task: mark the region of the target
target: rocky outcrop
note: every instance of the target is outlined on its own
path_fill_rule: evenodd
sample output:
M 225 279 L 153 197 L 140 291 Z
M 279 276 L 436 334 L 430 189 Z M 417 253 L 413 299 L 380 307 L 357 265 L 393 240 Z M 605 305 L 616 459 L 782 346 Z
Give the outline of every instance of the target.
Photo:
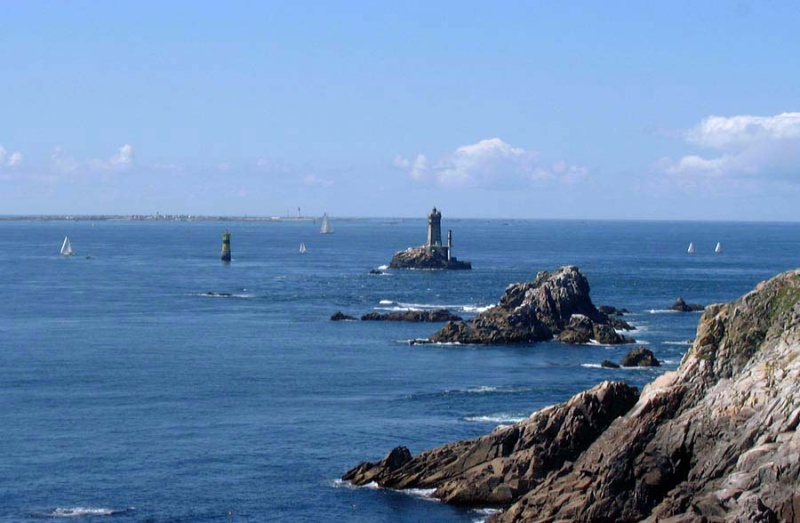
M 397 269 L 436 269 L 459 270 L 468 270 L 472 268 L 470 261 L 463 261 L 459 260 L 454 257 L 448 257 L 445 249 L 430 249 L 425 246 L 419 247 L 412 247 L 394 254 L 388 268 Z
M 361 316 L 361 321 L 395 321 L 418 322 L 435 322 L 462 321 L 461 317 L 452 313 L 446 309 L 439 309 L 431 311 L 420 311 L 416 310 L 408 311 L 400 311 L 385 313 L 372 312 Z
M 623 358 L 619 364 L 623 367 L 655 367 L 660 366 L 660 363 L 651 350 L 644 347 L 638 347 L 629 351 Z
M 516 425 L 500 428 L 485 437 L 424 452 L 414 458 L 397 460 L 394 471 L 385 465 L 373 476 L 378 483 L 399 488 L 415 485 L 437 488 L 437 497 L 453 502 L 508 505 L 492 522 L 554 522 L 559 521 L 676 523 L 701 521 L 800 522 L 800 358 L 800 269 L 777 276 L 734 302 L 708 306 L 700 321 L 696 339 L 677 370 L 662 375 L 644 389 L 635 405 L 594 436 L 578 438 L 584 428 L 590 432 L 599 421 L 590 405 L 604 402 L 590 398 L 599 392 L 597 388 L 581 394 L 561 406 L 547 409 Z M 574 427 L 586 416 L 591 422 L 565 437 L 564 427 Z M 523 436 L 539 438 L 529 451 L 519 446 Z M 555 445 L 556 460 L 546 461 L 539 452 Z M 542 414 L 557 410 L 565 415 L 550 419 Z M 568 452 L 555 442 L 575 444 Z M 622 411 L 624 392 L 614 402 Z
M 409 488 L 435 488 L 434 496 L 447 502 L 465 505 L 506 504 L 513 502 L 567 462 L 573 460 L 583 452 L 611 422 L 633 406 L 638 396 L 638 390 L 622 383 L 606 382 L 576 396 L 566 403 L 540 410 L 528 419 L 511 426 L 499 427 L 489 435 L 476 439 L 451 444 L 424 452 L 413 458 L 404 446 L 392 450 L 382 461 L 361 464 L 346 473 L 342 478 L 356 485 L 363 485 L 374 482 L 381 486 L 400 489 Z
M 506 290 L 498 305 L 486 310 L 468 322 L 450 322 L 429 339 L 433 342 L 455 342 L 471 344 L 506 344 L 546 341 L 555 338 L 567 343 L 587 343 L 594 340 L 604 344 L 618 344 L 635 341 L 616 332 L 616 328 L 633 329 L 621 319 L 611 320 L 593 305 L 589 296 L 589 283 L 575 266 L 566 266 L 552 273 L 541 271 L 533 282 L 511 284 Z
M 704 310 L 705 306 L 698 304 L 688 304 L 679 296 L 673 304 L 669 309 L 680 312 L 695 312 Z

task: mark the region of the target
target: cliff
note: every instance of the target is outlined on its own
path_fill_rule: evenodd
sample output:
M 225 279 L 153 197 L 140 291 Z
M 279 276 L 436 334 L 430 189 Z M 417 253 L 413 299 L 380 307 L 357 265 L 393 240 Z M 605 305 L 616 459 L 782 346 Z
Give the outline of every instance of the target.
M 606 344 L 628 343 L 635 341 L 617 333 L 615 329 L 633 329 L 625 321 L 615 318 L 611 318 L 597 309 L 590 299 L 590 288 L 587 278 L 574 266 L 565 266 L 552 273 L 541 271 L 533 282 L 516 283 L 509 286 L 497 305 L 481 313 L 468 322 L 449 322 L 429 339 L 433 342 L 455 342 L 473 344 L 495 344 L 526 343 L 550 340 L 556 335 L 560 341 L 570 343 L 586 343 L 593 340 Z
M 676 371 L 668 372 L 647 386 L 639 396 L 623 383 L 604 383 L 558 406 L 545 409 L 519 424 L 499 429 L 480 439 L 455 443 L 422 453 L 414 459 L 400 447 L 379 463 L 363 463 L 344 476 L 355 483 L 366 480 L 398 488 L 421 486 L 437 489 L 434 495 L 450 502 L 479 505 L 501 505 L 506 509 L 492 518 L 497 522 L 615 521 L 676 523 L 702 521 L 800 522 L 800 324 L 800 269 L 775 277 L 734 302 L 708 306 L 699 322 L 696 339 Z

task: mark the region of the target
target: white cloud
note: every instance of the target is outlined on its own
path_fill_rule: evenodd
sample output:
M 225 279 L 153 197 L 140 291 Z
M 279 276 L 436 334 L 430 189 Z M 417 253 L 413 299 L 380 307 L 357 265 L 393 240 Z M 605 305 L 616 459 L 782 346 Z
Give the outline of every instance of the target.
M 117 154 L 113 156 L 109 162 L 109 165 L 113 168 L 122 169 L 126 169 L 130 168 L 133 162 L 133 147 L 128 144 L 122 146 Z
M 793 178 L 800 174 L 800 113 L 794 112 L 765 117 L 744 115 L 728 117 L 710 116 L 683 134 L 683 138 L 688 144 L 715 151 L 704 156 L 688 155 L 676 160 L 665 158 L 656 163 L 657 169 L 669 175 L 684 178 L 703 177 L 707 178 L 716 177 L 734 178 L 749 177 L 776 178 Z
M 122 171 L 129 170 L 133 165 L 133 146 L 126 144 L 121 147 L 117 153 L 107 160 L 98 159 L 78 160 L 67 154 L 62 147 L 57 146 L 51 156 L 51 169 L 56 172 L 61 173 L 92 174 L 113 171 Z
M 22 164 L 23 160 L 23 154 L 20 152 L 13 152 L 9 153 L 3 146 L 0 146 L 0 169 L 5 167 L 12 168 L 18 167 Z
M 335 182 L 330 179 L 323 179 L 318 177 L 314 175 L 309 175 L 303 178 L 303 184 L 307 186 L 315 186 L 328 187 L 333 186 Z
M 547 165 L 540 161 L 539 156 L 536 152 L 512 146 L 499 138 L 492 138 L 459 147 L 431 167 L 425 155 L 419 154 L 413 162 L 398 156 L 394 162 L 395 166 L 406 171 L 414 179 L 420 181 L 432 178 L 439 184 L 446 187 L 463 187 L 512 188 L 525 184 L 547 180 L 573 181 L 585 175 L 587 171 L 582 167 L 572 165 L 562 161 Z

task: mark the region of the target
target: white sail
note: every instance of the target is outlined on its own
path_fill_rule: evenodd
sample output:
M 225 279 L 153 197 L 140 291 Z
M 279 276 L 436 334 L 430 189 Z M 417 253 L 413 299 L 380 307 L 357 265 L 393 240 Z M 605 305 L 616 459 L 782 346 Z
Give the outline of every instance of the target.
M 332 234 L 334 231 L 331 225 L 330 224 L 329 219 L 327 213 L 324 213 L 322 218 L 322 222 L 320 230 L 321 235 L 322 234 Z
M 722 251 L 721 243 L 719 242 L 718 241 L 714 250 L 715 253 L 721 253 Z
M 299 250 L 300 253 L 306 253 L 307 251 L 307 249 L 304 243 L 301 242 Z
M 691 254 L 695 253 L 695 248 L 694 244 L 690 242 L 689 246 L 687 250 L 688 253 Z
M 60 251 L 60 254 L 66 256 L 70 256 L 74 254 L 69 238 L 65 236 L 65 238 Z

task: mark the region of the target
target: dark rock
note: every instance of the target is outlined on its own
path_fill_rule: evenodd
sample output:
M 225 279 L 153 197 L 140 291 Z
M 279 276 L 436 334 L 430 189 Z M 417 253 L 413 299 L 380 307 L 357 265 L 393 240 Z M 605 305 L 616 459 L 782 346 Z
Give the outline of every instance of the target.
M 612 306 L 606 305 L 602 305 L 598 307 L 598 310 L 607 316 L 621 316 L 630 312 L 624 308 L 622 309 L 618 309 Z
M 566 266 L 552 273 L 540 272 L 534 282 L 510 284 L 498 305 L 479 314 L 474 318 L 465 322 L 448 323 L 438 332 L 431 337 L 432 342 L 453 342 L 473 344 L 500 344 L 527 343 L 549 340 L 556 336 L 561 341 L 569 343 L 586 343 L 593 339 L 605 344 L 627 343 L 633 341 L 616 333 L 607 316 L 595 308 L 590 299 L 588 281 L 575 266 Z
M 609 360 L 603 360 L 600 365 L 604 368 L 613 368 L 615 369 L 620 367 L 621 366 Z
M 395 321 L 418 322 L 437 322 L 462 321 L 461 317 L 451 313 L 446 309 L 440 309 L 432 311 L 412 311 L 392 312 L 384 314 L 373 312 L 361 316 L 361 321 Z
M 467 261 L 461 261 L 453 257 L 448 258 L 444 250 L 430 249 L 424 246 L 408 248 L 404 251 L 400 251 L 394 254 L 388 268 L 397 269 L 435 269 L 458 270 L 467 270 L 471 269 L 471 263 Z
M 688 304 L 679 296 L 670 308 L 670 310 L 673 310 L 681 312 L 689 312 L 700 311 L 704 310 L 705 306 L 698 304 Z
M 340 311 L 336 311 L 331 317 L 330 320 L 333 321 L 355 321 L 356 319 L 355 317 L 351 316 L 345 314 Z
M 376 269 L 373 269 L 369 271 L 369 274 L 374 275 L 380 275 L 385 274 L 381 271 Z
M 512 502 L 546 477 L 580 455 L 612 421 L 622 415 L 637 401 L 638 390 L 623 383 L 604 382 L 590 390 L 577 395 L 565 403 L 539 411 L 526 420 L 513 425 L 497 428 L 490 434 L 474 440 L 461 441 L 423 452 L 408 461 L 404 453 L 400 459 L 392 461 L 389 456 L 376 463 L 362 463 L 345 474 L 342 478 L 358 486 L 373 482 L 384 487 L 395 488 L 436 488 L 434 496 L 448 502 L 463 505 L 504 504 Z
M 660 366 L 660 362 L 655 357 L 651 351 L 644 347 L 638 347 L 629 351 L 627 355 L 622 360 L 620 364 L 623 367 L 655 367 Z

